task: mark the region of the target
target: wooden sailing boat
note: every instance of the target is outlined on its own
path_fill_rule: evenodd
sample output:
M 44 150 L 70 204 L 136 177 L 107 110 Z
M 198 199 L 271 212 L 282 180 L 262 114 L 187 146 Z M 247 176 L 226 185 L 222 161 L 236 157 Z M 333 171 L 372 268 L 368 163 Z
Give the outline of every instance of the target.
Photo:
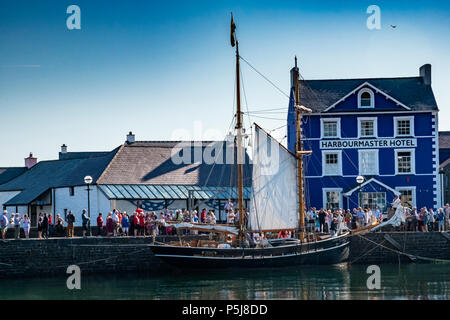
M 235 230 L 229 226 L 212 226 L 197 224 L 179 224 L 174 226 L 180 228 L 194 229 L 216 233 L 237 234 L 237 240 L 231 245 L 212 240 L 205 246 L 194 244 L 186 246 L 182 243 L 170 245 L 152 245 L 151 249 L 155 255 L 167 263 L 184 268 L 195 268 L 276 267 L 309 264 L 337 264 L 347 260 L 349 253 L 349 244 L 348 233 L 332 238 L 322 239 L 315 235 L 305 237 L 305 212 L 303 185 L 303 155 L 310 152 L 303 150 L 301 136 L 301 118 L 303 113 L 311 110 L 299 105 L 300 97 L 298 80 L 299 76 L 296 59 L 295 64 L 296 81 L 295 86 L 295 104 L 297 127 L 296 155 L 292 153 L 279 143 L 259 126 L 255 124 L 255 134 L 252 191 L 252 202 L 247 231 L 244 221 L 243 180 L 243 163 L 244 156 L 242 118 L 240 95 L 240 65 L 239 44 L 235 37 L 235 26 L 232 17 L 231 24 L 231 45 L 236 48 L 236 77 L 237 93 L 236 132 L 238 193 L 239 229 Z M 252 233 L 264 234 L 277 232 L 281 230 L 295 231 L 296 237 L 288 239 L 268 239 L 253 247 L 249 245 L 248 236 Z

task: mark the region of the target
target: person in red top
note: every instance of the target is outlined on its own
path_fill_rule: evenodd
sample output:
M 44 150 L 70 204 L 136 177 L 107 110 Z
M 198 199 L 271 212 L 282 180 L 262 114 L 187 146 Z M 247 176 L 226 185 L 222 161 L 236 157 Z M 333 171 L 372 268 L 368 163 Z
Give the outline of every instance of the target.
M 201 212 L 201 223 L 206 223 L 206 209 L 204 208 Z
M 145 216 L 143 212 L 140 212 L 139 215 L 140 234 L 141 235 L 145 236 Z
M 137 236 L 139 231 L 140 231 L 140 221 L 138 212 L 135 212 L 134 217 L 133 215 L 134 230 L 134 234 L 135 238 Z
M 102 217 L 102 213 L 99 213 L 99 216 L 97 218 L 97 224 L 98 232 L 98 236 L 101 236 L 102 234 L 103 227 L 104 221 Z

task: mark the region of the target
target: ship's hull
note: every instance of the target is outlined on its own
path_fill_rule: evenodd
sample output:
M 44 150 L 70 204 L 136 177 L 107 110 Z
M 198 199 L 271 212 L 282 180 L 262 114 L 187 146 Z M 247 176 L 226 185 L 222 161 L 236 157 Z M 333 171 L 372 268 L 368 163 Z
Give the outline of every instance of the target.
M 310 243 L 282 245 L 268 248 L 236 248 L 224 249 L 212 248 L 182 247 L 163 245 L 153 245 L 151 248 L 156 257 L 173 266 L 184 268 L 193 268 L 197 269 L 208 268 L 222 269 L 225 268 L 253 268 L 282 267 L 300 265 L 329 265 L 338 264 L 347 261 L 349 254 L 349 237 L 346 235 L 338 237 Z

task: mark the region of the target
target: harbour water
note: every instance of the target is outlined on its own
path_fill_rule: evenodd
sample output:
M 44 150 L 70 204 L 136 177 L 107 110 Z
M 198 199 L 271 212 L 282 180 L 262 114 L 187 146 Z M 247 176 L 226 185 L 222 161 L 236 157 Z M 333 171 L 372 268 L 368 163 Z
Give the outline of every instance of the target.
M 21 279 L 1 279 L 0 284 L 0 299 L 166 299 L 177 299 L 208 300 L 212 299 L 227 300 L 279 299 L 338 300 L 360 299 L 364 300 L 403 299 L 450 299 L 450 264 L 405 264 L 401 265 L 391 264 L 380 265 L 381 277 L 381 290 L 368 290 L 366 283 L 369 276 L 366 272 L 368 265 L 344 265 L 336 266 L 317 266 L 275 269 L 271 270 L 253 270 L 202 272 L 174 272 L 170 270 L 163 274 L 139 273 L 127 274 L 81 275 L 81 290 L 68 290 L 65 277 Z

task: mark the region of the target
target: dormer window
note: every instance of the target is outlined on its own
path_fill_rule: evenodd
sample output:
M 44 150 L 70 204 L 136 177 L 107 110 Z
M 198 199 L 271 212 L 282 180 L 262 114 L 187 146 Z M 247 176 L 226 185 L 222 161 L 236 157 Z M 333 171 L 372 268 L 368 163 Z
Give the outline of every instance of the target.
M 365 88 L 363 89 L 361 89 L 358 94 L 358 108 L 374 108 L 374 94 L 372 90 Z

